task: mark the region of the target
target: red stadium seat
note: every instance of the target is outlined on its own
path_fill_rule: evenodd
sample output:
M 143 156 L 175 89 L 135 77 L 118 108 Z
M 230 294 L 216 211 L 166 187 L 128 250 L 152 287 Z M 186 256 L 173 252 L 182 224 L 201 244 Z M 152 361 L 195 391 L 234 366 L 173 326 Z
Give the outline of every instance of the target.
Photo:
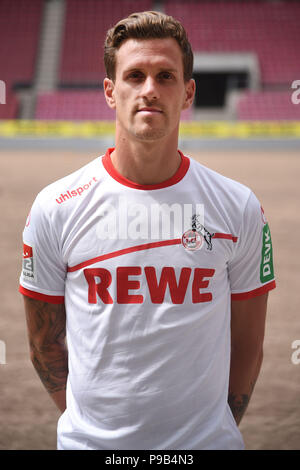
M 115 120 L 115 112 L 108 107 L 102 90 L 96 90 L 98 91 L 80 90 L 73 90 L 44 93 L 40 94 L 37 99 L 35 119 L 51 120 L 55 119 L 60 120 Z M 183 110 L 181 117 L 182 121 L 192 120 L 193 116 L 192 109 Z
M 4 104 L 0 103 L 0 120 L 3 119 L 16 119 L 18 116 L 18 100 L 14 92 L 13 92 L 7 87 L 6 86 L 5 97 L 5 102 Z
M 50 120 L 54 119 L 59 120 L 111 120 L 115 119 L 115 112 L 109 108 L 107 104 L 102 90 L 95 91 L 77 90 L 52 92 L 40 94 L 37 99 L 35 118 L 37 119 Z
M 243 94 L 238 103 L 237 114 L 238 120 L 300 120 L 300 104 L 294 104 L 292 101 L 292 90 L 290 91 L 272 91 L 250 92 Z
M 152 8 L 152 0 L 83 0 L 66 0 L 66 17 L 64 38 L 61 59 L 59 80 L 61 85 L 94 86 L 99 86 L 105 75 L 103 60 L 103 45 L 107 29 L 112 26 L 121 18 L 133 12 L 148 10 Z
M 250 1 L 245 2 L 225 0 L 216 2 L 188 0 L 183 1 L 175 0 L 164 0 L 165 12 L 181 20 L 187 31 L 192 45 L 195 52 L 252 52 L 257 54 L 261 70 L 261 79 L 263 84 L 288 84 L 299 77 L 300 63 L 299 45 L 300 35 L 300 2 L 278 2 Z
M 34 79 L 36 59 L 38 49 L 43 5 L 43 0 L 20 0 L 16 1 L 8 0 L 1 0 L 0 5 L 0 62 L 1 66 L 0 79 L 13 86 L 18 85 L 30 85 Z

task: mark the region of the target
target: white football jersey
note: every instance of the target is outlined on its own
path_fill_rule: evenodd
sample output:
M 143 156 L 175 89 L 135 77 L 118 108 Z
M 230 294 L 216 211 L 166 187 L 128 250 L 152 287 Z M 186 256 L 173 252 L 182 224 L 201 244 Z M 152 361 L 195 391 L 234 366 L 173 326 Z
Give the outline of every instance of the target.
M 112 148 L 104 156 L 97 158 L 76 172 L 48 186 L 38 194 L 27 220 L 23 235 L 24 247 L 20 292 L 30 297 L 52 303 L 65 303 L 67 316 L 67 340 L 69 355 L 69 373 L 67 385 L 67 408 L 58 421 L 58 449 L 243 449 L 243 440 L 227 403 L 230 365 L 230 307 L 232 299 L 245 299 L 262 294 L 275 287 L 270 230 L 259 201 L 250 189 L 211 170 L 181 154 L 181 163 L 175 175 L 163 183 L 144 186 L 130 181 L 119 174 L 113 167 L 110 156 Z

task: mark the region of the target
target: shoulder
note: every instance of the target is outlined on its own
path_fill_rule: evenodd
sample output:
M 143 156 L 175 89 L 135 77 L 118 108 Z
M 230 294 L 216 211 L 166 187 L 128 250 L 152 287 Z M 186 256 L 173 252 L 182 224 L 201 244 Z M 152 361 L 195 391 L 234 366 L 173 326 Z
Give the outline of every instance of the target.
M 242 183 L 236 180 L 230 178 L 220 173 L 205 166 L 199 162 L 192 158 L 190 158 L 191 171 L 206 184 L 213 184 L 215 189 L 219 189 L 220 186 L 223 191 L 232 191 L 249 196 L 251 189 Z
M 34 204 L 40 207 L 41 210 L 45 213 L 52 213 L 60 208 L 64 208 L 63 211 L 69 206 L 77 200 L 82 199 L 97 183 L 101 178 L 102 169 L 101 160 L 102 157 L 97 157 L 89 163 L 68 175 L 61 178 L 43 188 L 37 195 Z
M 192 158 L 190 158 L 190 173 L 193 183 L 204 191 L 207 198 L 224 207 L 230 207 L 234 210 L 243 211 L 246 207 L 250 198 L 254 196 L 251 188 L 235 180 L 221 174 L 203 165 Z

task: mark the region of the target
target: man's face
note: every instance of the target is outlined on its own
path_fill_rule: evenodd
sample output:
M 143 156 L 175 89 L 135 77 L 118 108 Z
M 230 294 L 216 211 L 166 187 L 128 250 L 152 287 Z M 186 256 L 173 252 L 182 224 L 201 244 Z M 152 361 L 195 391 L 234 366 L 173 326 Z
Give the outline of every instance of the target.
M 108 79 L 104 79 L 104 87 L 107 101 L 110 107 L 116 109 L 116 118 L 117 128 L 121 135 L 140 140 L 148 141 L 160 139 L 167 136 L 173 136 L 177 138 L 181 111 L 189 107 L 193 100 L 195 89 L 194 80 L 184 83 L 182 53 L 175 39 L 171 38 L 155 39 L 141 40 L 129 39 L 124 42 L 116 53 L 116 74 L 114 82 Z

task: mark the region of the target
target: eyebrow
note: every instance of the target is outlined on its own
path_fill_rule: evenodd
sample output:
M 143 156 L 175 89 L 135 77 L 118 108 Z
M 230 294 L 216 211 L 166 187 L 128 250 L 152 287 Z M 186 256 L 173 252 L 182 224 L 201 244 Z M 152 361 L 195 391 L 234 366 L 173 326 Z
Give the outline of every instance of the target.
M 143 71 L 143 66 L 136 65 L 136 66 L 128 68 L 123 71 L 123 74 L 126 74 L 135 71 Z M 179 72 L 178 69 L 176 69 L 168 67 L 161 67 L 158 73 L 164 72 L 177 73 Z

